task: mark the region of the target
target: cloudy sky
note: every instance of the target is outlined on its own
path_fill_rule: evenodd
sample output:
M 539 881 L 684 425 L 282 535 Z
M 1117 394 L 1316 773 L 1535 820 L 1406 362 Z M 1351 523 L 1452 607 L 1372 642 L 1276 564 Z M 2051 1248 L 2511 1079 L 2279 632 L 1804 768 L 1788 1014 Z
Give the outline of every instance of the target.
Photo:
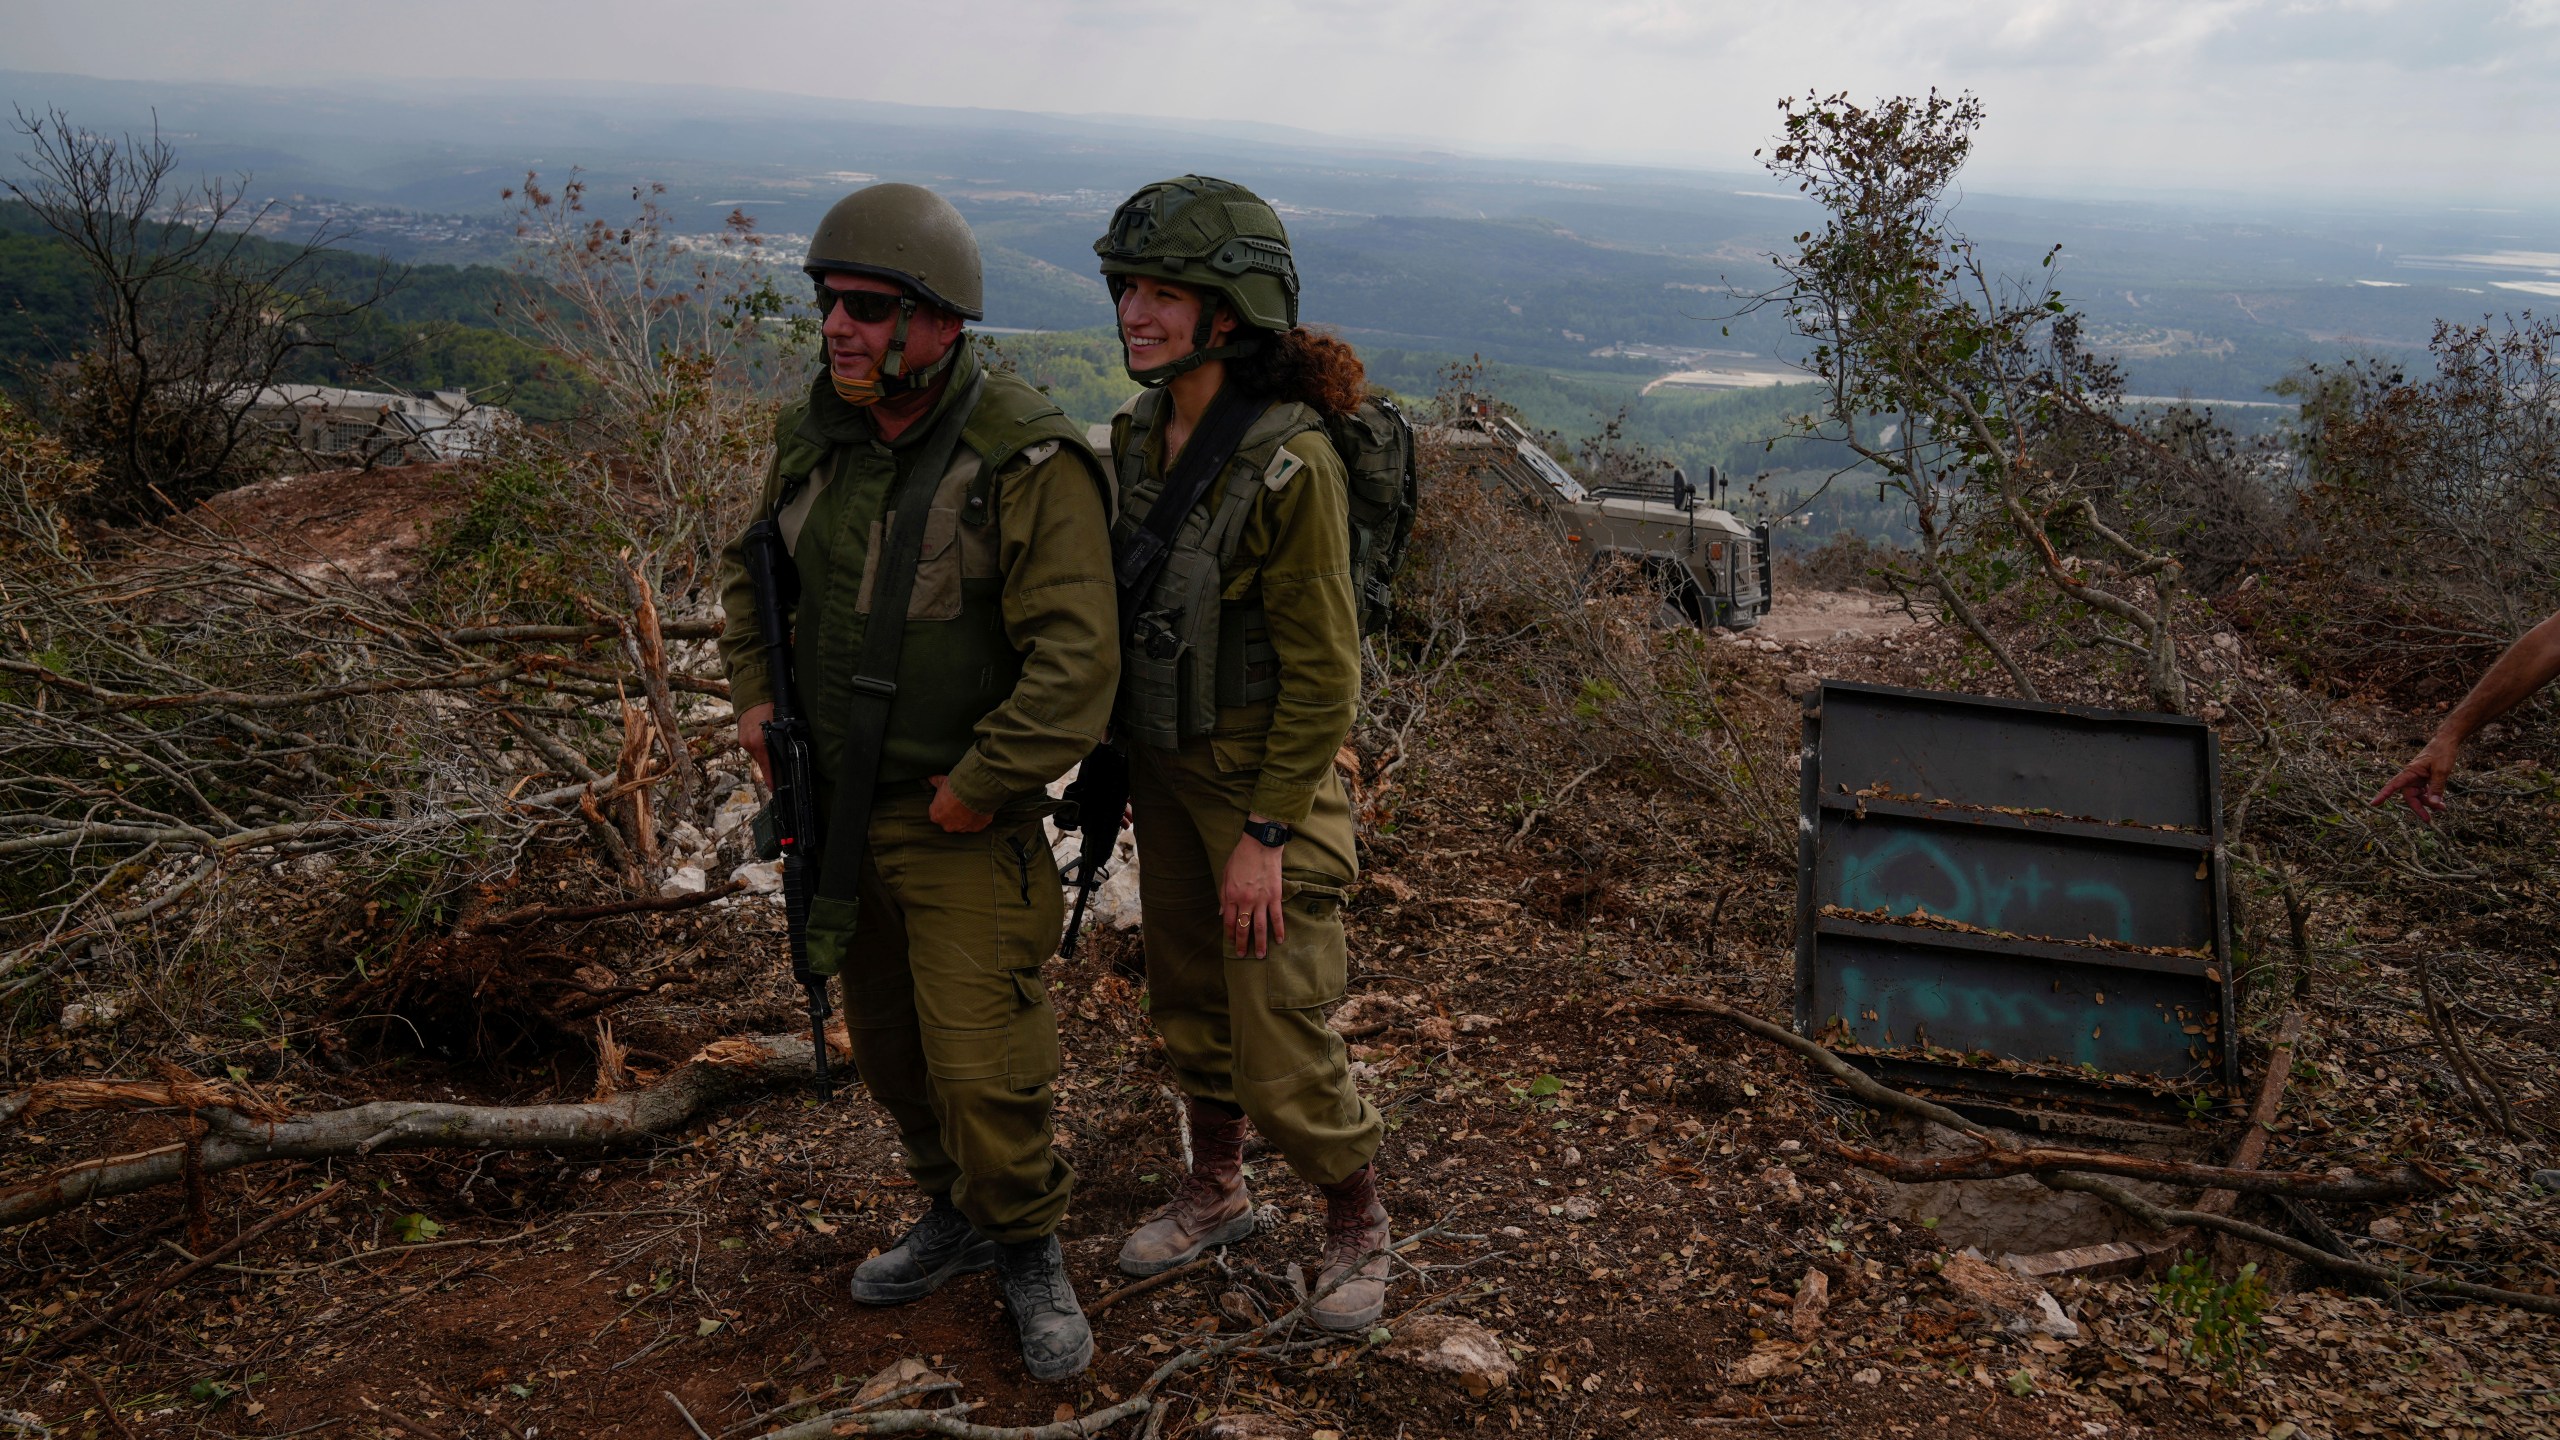
M 1980 93 L 1991 117 L 1971 172 L 1978 183 L 2049 192 L 2176 189 L 2538 205 L 2560 200 L 2560 0 L 1842 0 L 1814 5 L 1725 0 L 724 0 L 457 0 L 394 5 L 365 0 L 0 0 L 0 67 L 130 78 L 321 84 L 364 76 L 695 83 L 875 100 L 1187 119 L 1210 116 L 1488 152 L 1742 169 L 1773 128 L 1777 97 L 1811 88 L 1865 95 L 1939 87 Z

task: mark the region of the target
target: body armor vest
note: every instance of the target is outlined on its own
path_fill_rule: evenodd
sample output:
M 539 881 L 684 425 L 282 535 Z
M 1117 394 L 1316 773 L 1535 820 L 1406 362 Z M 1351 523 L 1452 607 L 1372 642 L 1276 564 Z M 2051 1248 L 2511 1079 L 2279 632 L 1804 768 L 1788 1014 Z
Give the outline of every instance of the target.
M 1020 677 L 1022 660 L 1005 633 L 996 475 L 1019 456 L 1039 464 L 1062 448 L 1085 458 L 1087 473 L 1110 495 L 1081 431 L 1039 392 L 1011 374 L 991 373 L 934 496 L 907 611 L 894 700 L 879 767 L 880 783 L 909 782 L 951 770 L 974 743 L 976 722 L 1008 699 Z M 793 641 L 823 775 L 840 773 L 852 674 L 864 628 L 871 623 L 871 592 L 891 514 L 840 516 L 869 535 L 857 585 L 838 575 L 821 587 L 804 573 Z M 781 426 L 779 524 L 788 547 L 800 558 L 802 530 L 851 446 L 831 443 L 786 413 Z
M 1220 709 L 1269 703 L 1279 692 L 1278 664 L 1259 597 L 1227 598 L 1226 575 L 1267 472 L 1281 446 L 1299 434 L 1324 430 L 1320 414 L 1304 404 L 1275 400 L 1248 429 L 1235 452 L 1177 531 L 1162 569 L 1137 616 L 1123 616 L 1123 687 L 1114 725 L 1123 735 L 1166 750 L 1217 730 Z M 1150 454 L 1170 400 L 1160 389 L 1140 394 L 1112 422 L 1112 452 L 1120 503 L 1114 534 L 1116 549 L 1144 521 L 1172 466 L 1151 466 Z

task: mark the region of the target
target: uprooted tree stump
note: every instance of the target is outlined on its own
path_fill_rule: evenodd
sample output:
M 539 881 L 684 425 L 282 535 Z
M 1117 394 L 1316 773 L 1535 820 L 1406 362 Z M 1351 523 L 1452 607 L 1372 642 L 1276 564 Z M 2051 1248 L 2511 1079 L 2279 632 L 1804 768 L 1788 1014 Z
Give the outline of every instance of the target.
M 617 1149 L 667 1135 L 713 1107 L 779 1088 L 813 1076 L 812 1046 L 804 1035 L 784 1034 L 721 1039 L 706 1046 L 654 1085 L 590 1102 L 508 1106 L 389 1100 L 308 1115 L 289 1115 L 202 1082 L 55 1082 L 0 1099 L 0 1122 L 57 1109 L 127 1109 L 175 1106 L 190 1110 L 206 1127 L 195 1145 L 196 1173 L 208 1175 L 261 1163 L 361 1156 L 380 1151 L 426 1149 L 584 1151 Z M 74 1164 L 31 1183 L 0 1191 L 0 1227 L 29 1223 L 88 1202 L 180 1181 L 189 1167 L 188 1144 L 176 1144 Z M 843 1041 L 831 1034 L 829 1049 L 843 1053 Z

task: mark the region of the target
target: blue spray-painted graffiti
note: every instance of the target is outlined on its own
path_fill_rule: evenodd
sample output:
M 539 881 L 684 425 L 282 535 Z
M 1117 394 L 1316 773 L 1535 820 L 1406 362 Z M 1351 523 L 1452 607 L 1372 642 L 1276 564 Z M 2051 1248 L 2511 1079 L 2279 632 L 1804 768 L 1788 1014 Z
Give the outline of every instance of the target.
M 1904 978 L 1875 985 L 1863 968 L 1852 965 L 1838 970 L 1837 1017 L 1862 1044 L 1883 1048 L 1931 1044 L 1952 1049 L 1986 1049 L 2024 1057 L 2064 1033 L 2073 1036 L 2071 1055 L 2046 1057 L 2114 1073 L 2178 1074 L 2203 1064 L 2207 1028 L 2181 1011 L 2164 1009 L 2147 1015 L 2138 1007 L 2105 1004 L 2102 996 L 2042 995 L 2021 987 L 1965 984 L 1942 978 Z
M 1870 852 L 1843 856 L 1837 903 L 1853 911 L 1883 908 L 1891 915 L 1908 915 L 1925 908 L 1930 915 L 1987 929 L 2033 931 L 2033 916 L 2055 896 L 2075 903 L 2083 924 L 2072 935 L 2096 933 L 2084 920 L 2089 909 L 2112 911 L 2113 933 L 2104 937 L 2130 943 L 2135 939 L 2133 906 L 2121 888 L 2106 880 L 2086 879 L 2061 882 L 2048 878 L 2041 866 L 2030 862 L 2016 877 L 1995 879 L 1981 863 L 1967 869 L 1934 840 L 1905 830 Z

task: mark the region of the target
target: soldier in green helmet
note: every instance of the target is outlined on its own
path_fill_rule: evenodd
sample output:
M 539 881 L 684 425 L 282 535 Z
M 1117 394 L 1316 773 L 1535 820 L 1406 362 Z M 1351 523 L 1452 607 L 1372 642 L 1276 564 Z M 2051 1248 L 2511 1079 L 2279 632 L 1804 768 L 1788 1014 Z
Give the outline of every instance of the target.
M 805 401 L 784 410 L 758 512 L 777 521 L 798 573 L 790 645 L 802 709 L 811 719 L 830 878 L 821 880 L 806 923 L 808 968 L 837 976 L 858 1074 L 900 1130 L 909 1171 L 932 1206 L 906 1236 L 854 1272 L 854 1299 L 884 1305 L 921 1298 L 958 1273 L 993 1268 L 1036 1379 L 1081 1372 L 1093 1346 L 1055 1239 L 1074 1174 L 1052 1147 L 1049 1121 L 1059 1054 L 1055 1016 L 1038 972 L 1062 936 L 1061 885 L 1045 833 L 1046 789 L 1103 735 L 1118 678 L 1106 478 L 1080 429 L 1023 380 L 982 368 L 962 328 L 982 316 L 981 256 L 967 223 L 947 201 L 915 185 L 877 184 L 836 203 L 818 228 L 806 262 L 824 318 L 825 361 Z M 773 692 L 742 537 L 723 553 L 724 653 L 745 746 L 770 780 L 762 728 Z M 882 652 L 867 646 L 876 581 L 885 596 L 908 589 L 891 676 L 865 673 Z M 922 504 L 921 547 L 904 561 L 894 552 L 899 510 Z M 859 865 L 834 878 L 831 859 L 855 837 Z M 840 782 L 871 772 L 868 790 Z
M 1366 395 L 1362 366 L 1346 344 L 1297 326 L 1298 281 L 1285 229 L 1271 207 L 1241 185 L 1186 175 L 1141 189 L 1121 206 L 1095 248 L 1115 300 L 1128 373 L 1145 388 L 1112 422 L 1124 668 L 1113 735 L 1129 754 L 1150 1010 L 1188 1104 L 1195 1162 L 1174 1197 L 1126 1239 L 1119 1263 L 1128 1274 L 1156 1274 L 1253 1232 L 1252 1204 L 1240 1171 L 1249 1126 L 1327 1197 L 1328 1231 L 1310 1314 L 1328 1329 L 1359 1330 L 1384 1309 L 1389 1229 L 1372 1162 L 1383 1132 L 1379 1114 L 1352 1085 L 1345 1046 L 1325 1017 L 1346 986 L 1341 903 L 1357 871 L 1352 814 L 1333 763 L 1353 721 L 1360 671 L 1345 462 L 1327 438 L 1326 417 L 1352 413 Z

